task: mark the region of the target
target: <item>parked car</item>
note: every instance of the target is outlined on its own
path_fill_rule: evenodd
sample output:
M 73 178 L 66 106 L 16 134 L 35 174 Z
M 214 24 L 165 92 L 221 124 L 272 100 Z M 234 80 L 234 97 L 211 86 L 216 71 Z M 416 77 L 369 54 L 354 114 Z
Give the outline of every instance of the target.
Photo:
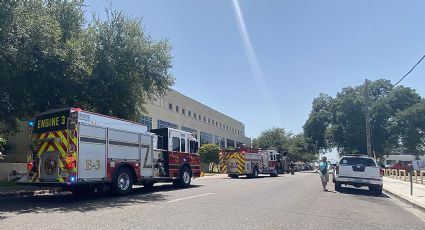
M 383 183 L 382 176 L 382 171 L 375 160 L 371 157 L 366 156 L 362 155 L 356 155 L 352 156 L 345 156 L 341 157 L 339 163 L 335 169 L 335 175 L 334 173 L 335 183 L 335 191 L 340 191 L 342 185 L 350 185 L 359 188 L 363 186 L 367 186 L 375 195 L 380 196 L 382 195 L 382 187 Z
M 389 166 L 390 169 L 403 170 L 409 171 L 407 170 L 409 170 L 409 166 L 407 165 L 412 164 L 412 161 L 401 161 L 399 162 Z

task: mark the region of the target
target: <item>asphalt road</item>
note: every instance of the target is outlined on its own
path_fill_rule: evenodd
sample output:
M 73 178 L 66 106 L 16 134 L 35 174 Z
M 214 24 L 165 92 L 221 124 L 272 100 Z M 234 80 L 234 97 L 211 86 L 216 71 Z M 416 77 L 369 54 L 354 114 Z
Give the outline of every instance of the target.
M 425 229 L 425 217 L 423 213 L 386 196 L 374 197 L 366 190 L 344 189 L 342 193 L 334 192 L 332 182 L 328 193 L 322 191 L 318 175 L 314 173 L 296 173 L 295 177 L 287 174 L 275 178 L 266 176 L 262 178 L 250 179 L 231 179 L 221 176 L 213 176 L 196 179 L 191 188 L 175 190 L 171 185 L 160 185 L 151 190 L 140 188 L 135 189 L 135 193 L 126 197 L 114 197 L 106 196 L 81 198 L 70 195 L 48 195 L 32 197 L 8 198 L 0 198 L 0 229 L 147 229 L 310 229 L 375 229 Z

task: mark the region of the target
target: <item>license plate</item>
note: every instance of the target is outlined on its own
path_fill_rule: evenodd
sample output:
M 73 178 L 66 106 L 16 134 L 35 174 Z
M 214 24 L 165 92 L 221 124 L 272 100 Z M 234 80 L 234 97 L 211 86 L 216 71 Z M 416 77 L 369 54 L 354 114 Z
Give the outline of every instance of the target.
M 353 183 L 354 182 L 360 183 L 364 181 L 361 179 L 352 179 Z

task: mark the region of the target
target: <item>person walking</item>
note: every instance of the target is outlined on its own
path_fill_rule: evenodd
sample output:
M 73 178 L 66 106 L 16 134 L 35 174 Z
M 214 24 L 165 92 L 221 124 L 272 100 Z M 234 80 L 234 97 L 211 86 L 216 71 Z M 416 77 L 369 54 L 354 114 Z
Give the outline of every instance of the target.
M 294 175 L 295 171 L 295 164 L 291 161 L 290 163 L 290 167 L 291 175 Z
M 329 173 L 328 171 L 329 165 L 326 157 L 323 157 L 321 162 L 319 164 L 319 172 L 322 184 L 323 190 L 324 191 L 328 191 L 326 187 L 328 182 L 329 182 Z

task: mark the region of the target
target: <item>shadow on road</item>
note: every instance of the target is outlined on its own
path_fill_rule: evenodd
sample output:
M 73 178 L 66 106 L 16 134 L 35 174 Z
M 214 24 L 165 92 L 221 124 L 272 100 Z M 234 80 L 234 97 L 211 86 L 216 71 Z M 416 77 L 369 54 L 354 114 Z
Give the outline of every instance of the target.
M 256 177 L 256 178 L 244 176 L 240 176 L 236 178 L 232 178 L 228 177 L 221 178 L 221 179 L 230 180 L 247 180 L 254 179 L 269 178 L 275 178 L 273 177 L 272 177 L 264 175 L 265 176 L 261 175 L 259 176 Z
M 83 212 L 107 208 L 117 208 L 135 204 L 152 203 L 156 202 L 167 201 L 167 195 L 159 193 L 164 191 L 179 190 L 172 185 L 164 184 L 148 189 L 141 187 L 137 188 L 133 188 L 133 193 L 127 196 L 120 197 L 104 193 L 95 193 L 89 196 L 75 196 L 70 193 L 64 193 L 57 195 L 50 195 L 26 197 L 13 197 L 0 199 L 0 212 L 13 212 L 18 214 L 31 213 L 38 213 L 61 212 L 65 213 L 74 211 Z M 191 185 L 191 189 L 203 186 L 201 185 Z
M 344 194 L 348 194 L 362 196 L 367 196 L 379 198 L 389 198 L 386 194 L 382 194 L 382 196 L 376 196 L 373 192 L 366 188 L 362 188 L 346 187 L 342 187 L 340 191 L 340 193 Z

